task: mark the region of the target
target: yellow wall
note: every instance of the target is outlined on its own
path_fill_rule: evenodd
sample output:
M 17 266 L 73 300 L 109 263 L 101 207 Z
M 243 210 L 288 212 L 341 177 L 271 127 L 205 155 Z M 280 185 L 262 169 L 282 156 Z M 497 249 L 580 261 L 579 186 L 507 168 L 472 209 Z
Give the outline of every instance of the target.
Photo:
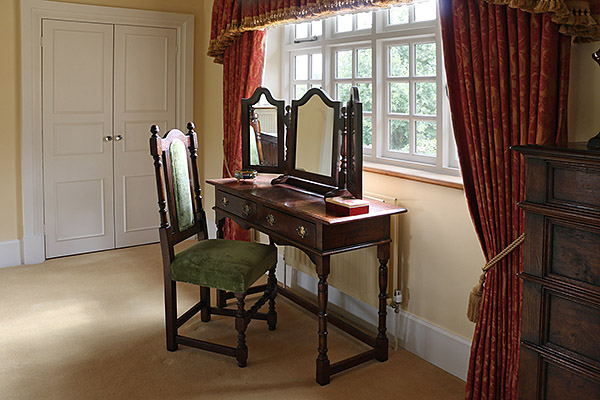
M 0 201 L 0 242 L 18 239 L 23 236 L 22 231 L 21 188 L 20 165 L 21 161 L 20 152 L 21 122 L 20 67 L 20 27 L 19 0 L 1 0 L 0 5 L 0 53 L 4 56 L 0 66 L 0 118 L 1 124 L 0 133 Z
M 585 141 L 597 134 L 600 130 L 600 66 L 592 59 L 591 54 L 600 48 L 600 43 L 595 43 L 577 44 L 572 47 L 570 78 L 569 109 L 568 121 L 569 125 L 569 136 L 571 141 Z
M 472 287 L 476 284 L 482 267 L 485 262 L 467 209 L 463 191 L 455 189 L 370 173 L 364 173 L 364 191 L 398 198 L 398 203 L 408 209 L 408 213 L 400 215 L 400 241 L 394 244 L 399 250 L 403 297 L 402 309 L 470 340 L 475 326 L 466 319 L 467 299 Z

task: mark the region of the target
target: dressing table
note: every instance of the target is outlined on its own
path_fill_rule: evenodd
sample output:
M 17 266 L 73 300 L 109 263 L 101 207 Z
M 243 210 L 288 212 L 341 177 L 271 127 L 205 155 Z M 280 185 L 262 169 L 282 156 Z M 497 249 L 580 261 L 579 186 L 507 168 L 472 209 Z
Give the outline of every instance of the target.
M 278 287 L 280 294 L 318 315 L 318 356 L 316 362 L 316 382 L 322 385 L 328 384 L 332 375 L 373 359 L 383 362 L 388 359 L 388 340 L 386 336 L 386 310 L 388 270 L 387 265 L 390 255 L 390 220 L 392 215 L 407 212 L 402 208 L 369 199 L 369 212 L 360 215 L 340 216 L 326 210 L 325 197 L 342 194 L 362 199 L 362 172 L 360 168 L 362 157 L 362 110 L 357 88 L 353 88 L 350 100 L 345 108 L 318 89 L 311 89 L 298 101 L 294 100 L 286 112 L 282 102 L 273 99 L 267 89 L 259 88 L 251 98 L 242 100 L 243 166 L 270 174 L 261 174 L 252 182 L 237 181 L 233 178 L 207 180 L 215 189 L 215 207 L 218 237 L 222 238 L 225 218 L 231 218 L 244 229 L 252 228 L 264 233 L 276 244 L 293 246 L 305 252 L 315 265 L 318 278 L 318 304 L 311 303 L 287 288 Z M 377 245 L 379 295 L 378 326 L 376 335 L 371 336 L 340 318 L 328 314 L 328 276 L 330 272 L 330 258 L 333 254 Z M 279 132 L 278 137 L 278 165 L 251 165 L 250 140 L 258 135 L 250 135 L 249 118 L 258 118 L 253 107 L 262 98 L 277 108 Z M 328 357 L 327 336 L 328 322 L 365 343 L 371 349 L 354 356 L 331 364 Z M 297 157 L 298 149 L 309 148 L 319 145 L 320 158 L 312 165 L 309 157 Z M 225 306 L 225 293 L 219 293 L 217 306 Z M 304 130 L 302 123 L 310 120 L 311 133 Z M 311 136 L 310 144 L 304 143 L 301 138 Z M 282 127 L 289 127 L 285 136 Z M 320 146 L 325 143 L 324 152 Z

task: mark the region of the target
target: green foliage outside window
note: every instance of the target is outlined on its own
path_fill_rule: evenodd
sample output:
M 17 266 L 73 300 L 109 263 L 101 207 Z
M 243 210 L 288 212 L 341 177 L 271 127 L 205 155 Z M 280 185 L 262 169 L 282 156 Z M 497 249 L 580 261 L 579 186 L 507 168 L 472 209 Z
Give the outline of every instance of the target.
M 372 145 L 372 118 L 370 117 L 363 117 L 363 145 L 370 148 Z
M 409 77 L 409 45 L 403 45 L 401 46 L 393 46 L 389 47 L 389 76 L 394 77 Z
M 437 69 L 436 62 L 437 64 L 436 53 L 436 43 L 422 43 L 415 45 L 415 60 L 416 58 L 415 71 L 417 76 L 436 76 Z
M 370 78 L 372 75 L 372 48 L 367 48 L 365 49 L 359 49 L 357 52 L 357 76 L 361 78 Z
M 407 114 L 409 113 L 409 83 L 405 82 L 392 82 L 389 87 L 390 99 L 389 111 L 392 113 Z
M 437 143 L 437 130 L 435 122 L 423 121 L 416 121 L 416 153 L 425 155 L 434 156 L 436 155 Z
M 436 82 L 418 82 L 415 84 L 416 94 L 416 114 L 421 115 L 426 115 L 435 116 L 437 112 L 437 86 Z
M 345 50 L 336 52 L 337 58 L 337 75 L 336 73 L 337 78 L 352 78 L 352 56 L 353 50 Z
M 389 133 L 389 150 L 404 152 L 409 152 L 409 122 L 405 120 L 390 120 Z

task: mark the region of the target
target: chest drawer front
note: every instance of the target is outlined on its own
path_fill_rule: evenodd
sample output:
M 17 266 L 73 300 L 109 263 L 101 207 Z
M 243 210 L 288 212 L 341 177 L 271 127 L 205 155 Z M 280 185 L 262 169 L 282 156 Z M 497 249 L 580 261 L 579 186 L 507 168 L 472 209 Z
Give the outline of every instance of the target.
M 541 399 L 550 400 L 597 400 L 600 396 L 600 384 L 597 379 L 591 378 L 556 360 L 550 360 L 534 350 L 525 347 L 521 347 L 519 374 L 519 387 L 518 400 L 537 400 Z
M 217 207 L 221 209 L 243 218 L 251 222 L 255 222 L 258 218 L 257 207 L 255 203 L 219 190 L 217 190 L 216 199 Z
M 549 347 L 558 347 L 580 355 L 592 360 L 600 366 L 600 332 L 600 309 L 574 301 L 548 290 L 547 295 L 548 310 L 547 343 Z
M 548 162 L 548 177 L 547 200 L 549 204 L 555 204 L 572 208 L 583 208 L 600 213 L 600 196 L 597 189 L 600 188 L 600 167 L 589 165 L 575 165 L 567 163 Z
M 309 246 L 314 247 L 316 242 L 316 227 L 314 223 L 303 220 L 267 207 L 264 207 L 260 221 L 261 225 L 268 229 L 281 234 L 286 237 Z
M 571 280 L 576 284 L 584 284 L 588 289 L 600 292 L 600 227 L 595 227 L 571 223 L 566 221 L 556 220 L 547 218 L 547 230 L 549 237 L 550 248 L 548 256 L 548 274 L 560 276 Z
M 543 366 L 546 372 L 543 384 L 546 400 L 564 400 L 568 399 L 587 400 L 597 400 L 600 395 L 600 383 L 590 379 L 585 376 L 573 372 L 559 365 L 547 362 L 544 362 Z

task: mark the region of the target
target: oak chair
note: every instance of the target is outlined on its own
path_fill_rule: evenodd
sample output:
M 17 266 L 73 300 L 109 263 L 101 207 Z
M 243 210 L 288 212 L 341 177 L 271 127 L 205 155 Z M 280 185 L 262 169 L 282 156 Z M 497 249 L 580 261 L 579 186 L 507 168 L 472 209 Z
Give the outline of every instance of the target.
M 246 366 L 248 352 L 245 340 L 245 331 L 252 318 L 266 320 L 270 331 L 276 328 L 275 298 L 277 293 L 275 270 L 278 255 L 275 246 L 248 242 L 208 238 L 206 215 L 203 209 L 197 166 L 197 138 L 193 123 L 189 122 L 187 135 L 176 129 L 169 130 L 163 138 L 159 137 L 159 128 L 156 124 L 151 126 L 150 152 L 154 160 L 160 219 L 159 231 L 163 262 L 167 351 L 175 351 L 180 344 L 235 357 L 240 367 Z M 238 333 L 237 347 L 231 347 L 179 335 L 177 329 L 199 312 L 202 322 L 209 322 L 212 314 L 235 317 L 235 328 Z M 179 317 L 177 311 L 176 285 L 177 281 L 190 283 L 200 286 L 200 301 Z M 237 299 L 237 310 L 220 307 L 210 307 L 210 288 L 225 291 Z M 193 235 L 197 235 L 197 243 L 175 254 L 174 246 Z M 245 310 L 245 296 L 249 293 L 255 293 L 260 290 L 265 292 L 249 310 Z M 266 271 L 270 271 L 266 285 L 251 287 Z M 268 300 L 269 305 L 267 314 L 257 312 Z

